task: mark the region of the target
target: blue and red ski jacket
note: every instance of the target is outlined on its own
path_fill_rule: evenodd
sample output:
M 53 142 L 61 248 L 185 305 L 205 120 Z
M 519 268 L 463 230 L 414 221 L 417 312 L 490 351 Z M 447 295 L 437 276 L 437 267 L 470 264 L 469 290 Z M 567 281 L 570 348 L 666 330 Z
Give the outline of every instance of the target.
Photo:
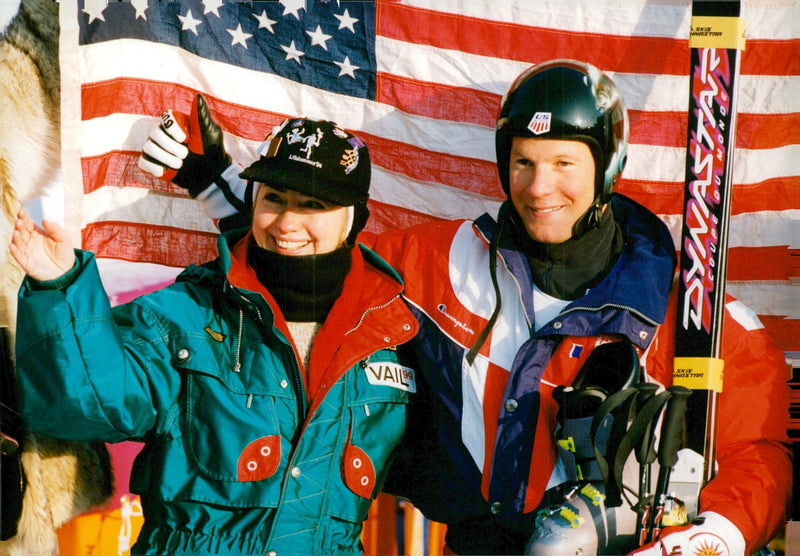
M 406 279 L 405 296 L 421 326 L 414 345 L 428 397 L 420 396 L 415 425 L 409 429 L 402 455 L 393 467 L 390 489 L 407 497 L 431 519 L 451 524 L 493 514 L 498 522 L 513 527 L 530 520 L 551 489 L 565 480 L 559 468 L 555 438 L 557 405 L 551 393 L 559 385 L 570 385 L 589 354 L 600 343 L 625 339 L 635 345 L 648 380 L 667 386 L 672 383 L 676 298 L 674 289 L 675 249 L 667 227 L 655 215 L 625 196 L 614 194 L 611 204 L 626 245 L 609 275 L 534 333 L 533 281 L 523 253 L 502 248 L 498 249 L 497 279 L 501 293 L 501 308 L 496 323 L 471 366 L 465 356 L 487 323 L 497 302 L 489 271 L 489 243 L 497 225 L 488 214 L 476 219 L 422 224 L 411 229 L 385 232 L 378 237 L 374 248 Z M 718 457 L 719 473 L 701 493 L 700 511 L 715 510 L 736 524 L 752 549 L 765 544 L 784 522 L 791 481 L 791 464 L 787 444 L 788 405 L 787 370 L 783 355 L 749 309 L 729 298 L 725 319 L 722 356 L 726 362 L 725 388 L 721 396 Z M 760 407 L 743 419 L 741 408 L 756 404 Z

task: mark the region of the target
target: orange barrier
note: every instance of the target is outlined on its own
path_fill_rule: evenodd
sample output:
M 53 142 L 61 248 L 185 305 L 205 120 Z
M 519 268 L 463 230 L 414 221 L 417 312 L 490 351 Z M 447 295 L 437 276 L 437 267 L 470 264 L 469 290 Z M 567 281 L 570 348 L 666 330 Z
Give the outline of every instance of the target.
M 421 512 L 411 504 L 386 494 L 380 494 L 371 506 L 362 534 L 362 540 L 365 556 L 381 556 L 401 554 L 411 556 L 440 556 L 454 553 L 446 549 L 444 541 L 446 526 L 442 524 L 425 519 Z M 402 536 L 398 537 L 398 527 L 402 527 Z
M 130 548 L 135 542 L 143 523 L 138 497 L 130 498 L 124 495 L 120 501 L 121 505 L 114 509 L 105 509 L 94 512 L 83 514 L 73 519 L 58 530 L 59 556 L 128 556 Z

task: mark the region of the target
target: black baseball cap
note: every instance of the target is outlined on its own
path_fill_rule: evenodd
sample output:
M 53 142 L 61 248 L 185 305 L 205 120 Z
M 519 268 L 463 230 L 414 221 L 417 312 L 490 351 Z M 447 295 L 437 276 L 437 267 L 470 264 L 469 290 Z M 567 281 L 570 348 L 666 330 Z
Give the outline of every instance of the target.
M 289 189 L 342 206 L 364 205 L 367 201 L 370 181 L 371 167 L 367 145 L 360 139 L 331 121 L 300 118 L 291 118 L 286 120 L 269 135 L 261 149 L 259 158 L 239 175 L 244 179 L 264 183 L 278 189 Z

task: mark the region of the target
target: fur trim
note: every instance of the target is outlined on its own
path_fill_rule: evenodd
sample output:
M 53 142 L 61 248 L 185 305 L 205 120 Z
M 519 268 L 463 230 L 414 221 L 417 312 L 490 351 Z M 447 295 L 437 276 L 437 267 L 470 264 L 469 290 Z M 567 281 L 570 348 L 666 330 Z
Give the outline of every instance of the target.
M 0 554 L 19 555 L 52 555 L 57 548 L 56 529 L 77 515 L 95 507 L 105 504 L 113 493 L 114 488 L 110 457 L 107 449 L 103 443 L 89 443 L 65 441 L 28 433 L 23 442 L 22 464 L 28 481 L 23 500 L 22 512 L 18 524 L 18 535 L 6 542 L 0 544 Z
M 9 328 L 13 335 L 16 319 L 16 298 L 23 273 L 8 256 L 7 250 L 17 213 L 22 203 L 38 194 L 43 186 L 57 179 L 60 167 L 60 93 L 58 51 L 58 3 L 38 0 L 23 0 L 18 13 L 9 25 L 0 43 L 0 112 L 3 116 L 0 129 L 0 238 L 4 247 L 0 249 L 0 326 Z M 56 529 L 78 514 L 106 503 L 113 493 L 113 476 L 109 452 L 104 444 L 65 441 L 29 433 L 22 443 L 22 462 L 27 481 L 17 536 L 0 544 L 0 555 L 41 555 L 57 552 Z
M 24 1 L 0 42 L 0 111 L 3 115 L 3 122 L 0 126 L 0 206 L 3 216 L 0 226 L 0 241 L 7 245 L 20 204 L 35 195 L 45 185 L 57 178 L 60 167 L 60 90 L 58 66 L 58 2 Z M 10 326 L 15 322 L 16 292 L 22 277 L 21 272 L 7 255 L 7 249 L 3 248 L 0 253 L 0 326 Z

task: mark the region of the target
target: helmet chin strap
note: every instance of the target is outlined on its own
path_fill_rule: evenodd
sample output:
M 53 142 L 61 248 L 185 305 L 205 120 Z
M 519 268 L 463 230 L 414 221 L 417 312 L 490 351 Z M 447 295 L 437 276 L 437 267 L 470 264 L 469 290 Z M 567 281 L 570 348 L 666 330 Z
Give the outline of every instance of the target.
M 604 210 L 608 203 L 602 203 L 599 195 L 593 203 L 575 223 L 572 229 L 572 238 L 575 239 L 581 237 L 593 229 L 599 227 Z

